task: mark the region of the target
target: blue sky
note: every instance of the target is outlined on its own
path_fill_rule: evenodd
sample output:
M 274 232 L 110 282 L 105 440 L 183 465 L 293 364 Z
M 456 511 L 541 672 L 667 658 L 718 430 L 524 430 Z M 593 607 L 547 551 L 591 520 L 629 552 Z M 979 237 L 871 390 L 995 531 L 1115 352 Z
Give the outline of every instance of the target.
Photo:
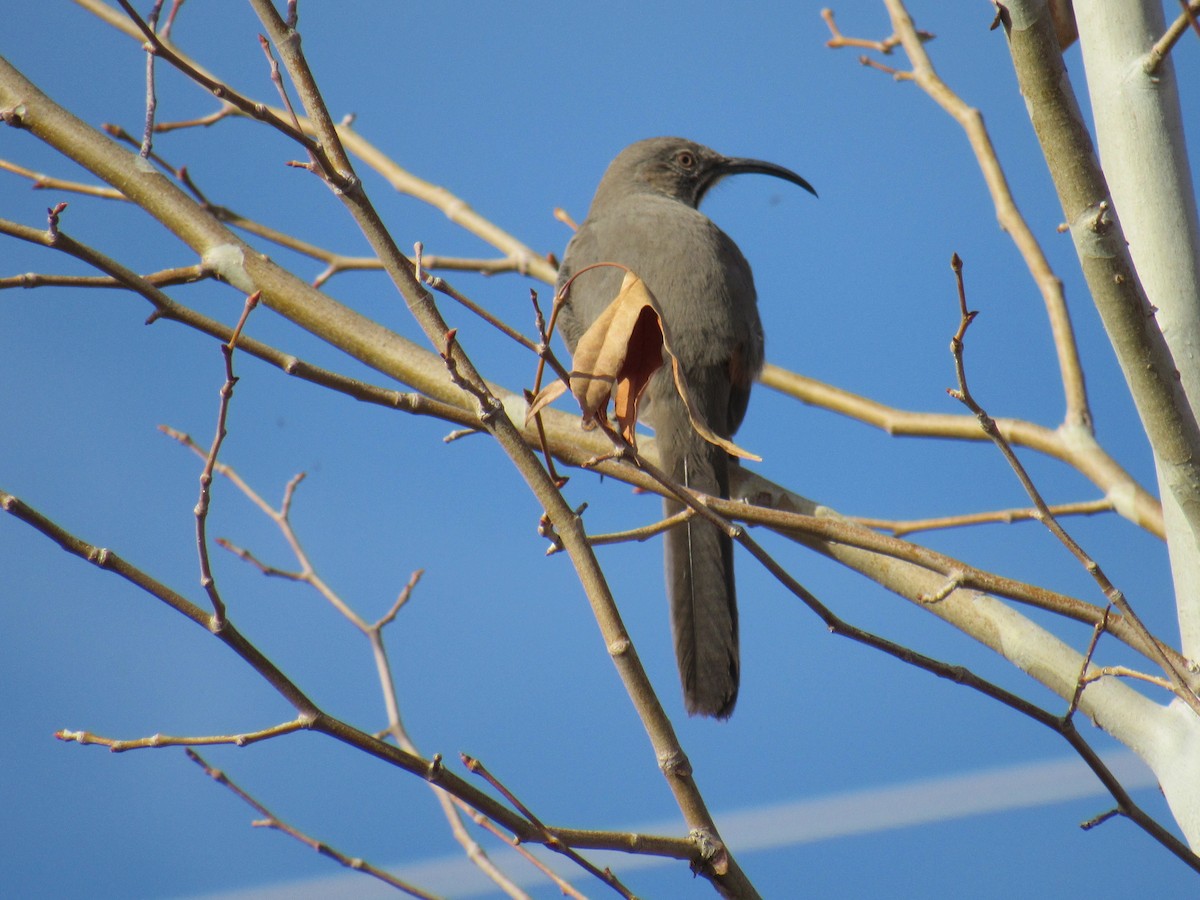
M 627 142 L 657 134 L 683 134 L 725 153 L 777 161 L 811 180 L 821 200 L 768 178 L 730 179 L 704 207 L 754 264 L 770 361 L 899 407 L 955 413 L 948 341 L 958 322 L 950 254 L 964 258 L 971 307 L 982 310 L 967 345 L 973 391 L 992 413 L 1057 425 L 1063 403 L 1041 301 L 995 217 L 961 130 L 915 87 L 858 66 L 855 51 L 828 51 L 818 4 L 563 7 L 559 4 L 323 4 L 301 3 L 303 45 L 335 117 L 354 112 L 358 131 L 415 174 L 447 188 L 538 251 L 560 253 L 570 235 L 552 209 L 582 217 L 604 166 Z M 1077 824 L 1109 808 L 1098 787 L 1038 791 L 1081 767 L 1053 734 L 982 697 L 835 637 L 743 554 L 738 557 L 744 687 L 731 722 L 688 720 L 682 711 L 667 629 L 657 541 L 601 551 L 621 611 L 714 811 L 743 841 L 733 850 L 765 896 L 1127 896 L 1150 885 L 1163 897 L 1194 894 L 1194 875 L 1129 823 L 1115 820 L 1084 834 Z M 368 620 L 382 616 L 415 568 L 427 573 L 388 635 L 406 723 L 422 752 L 478 756 L 549 823 L 595 828 L 682 827 L 565 557 L 544 558 L 536 504 L 486 437 L 443 444 L 449 425 L 352 403 L 241 356 L 224 459 L 272 502 L 301 470 L 293 520 L 323 577 Z M 297 843 L 248 824 L 255 815 L 173 749 L 118 754 L 53 741 L 60 727 L 122 737 L 248 731 L 288 719 L 291 711 L 221 644 L 150 598 L 66 555 L 22 524 L 0 517 L 0 684 L 4 692 L 0 781 L 0 884 L 7 896 L 112 897 L 236 896 L 302 881 L 314 897 L 369 889 Z M 198 461 L 155 430 L 162 423 L 210 439 L 224 370 L 214 342 L 168 322 L 145 327 L 146 303 L 118 292 L 44 289 L 0 292 L 0 484 L 83 538 L 115 550 L 200 603 L 193 528 Z M 1024 505 L 1018 485 L 991 447 L 899 439 L 758 388 L 737 442 L 762 456 L 762 473 L 847 514 L 912 517 Z M 1102 442 L 1144 483 L 1153 485 L 1152 461 L 1083 283 L 998 30 L 989 33 L 990 4 L 911 3 L 942 77 L 984 113 L 1018 202 L 1067 288 Z M 244 749 L 212 748 L 204 755 L 287 820 L 344 851 L 408 875 L 458 852 L 423 784 L 316 735 L 297 735 Z M 367 642 L 314 594 L 258 574 L 222 552 L 216 570 L 237 626 L 330 712 L 370 731 L 385 723 Z M 161 137 L 155 149 L 187 168 L 214 201 L 337 251 L 366 252 L 351 221 L 319 181 L 282 164 L 301 154 L 277 135 L 243 121 Z M 144 58 L 135 44 L 68 3 L 9 4 L 0 53 L 85 121 L 141 129 Z M 848 620 L 993 679 L 1057 710 L 1060 702 L 967 638 L 826 560 L 766 535 L 761 540 L 816 594 Z M 66 231 L 145 272 L 195 260 L 133 209 L 42 190 L 0 171 L 0 216 L 41 227 L 47 206 L 67 198 Z M 1050 536 L 1028 524 L 929 534 L 922 542 L 980 566 L 1098 601 L 1093 585 Z M 1156 633 L 1176 637 L 1164 547 L 1116 518 L 1069 523 Z M 187 51 L 245 93 L 274 103 L 248 6 L 230 1 L 186 5 L 174 36 Z M 420 239 L 430 254 L 490 255 L 480 241 L 364 170 L 365 185 L 403 248 Z M 652 521 L 659 505 L 619 484 L 576 472 L 566 492 L 596 533 Z M 210 530 L 285 568 L 293 564 L 276 529 L 226 482 L 217 483 Z M 533 384 L 534 360 L 457 309 L 444 310 L 485 375 L 513 388 Z M 331 281 L 332 296 L 416 340 L 424 340 L 382 275 L 358 272 Z M 305 359 L 380 383 L 379 377 L 261 309 L 248 332 Z M 526 279 L 451 274 L 458 288 L 532 334 Z M 680 866 L 629 867 L 627 881 L 642 897 L 712 896 Z M 88 177 L 25 134 L 0 129 L 0 158 L 66 178 Z M 212 98 L 161 68 L 159 117 L 177 120 L 211 112 Z M 1091 499 L 1097 490 L 1060 464 L 1024 455 L 1052 502 Z M 0 274 L 83 271 L 48 251 L 0 241 Z M 176 299 L 233 323 L 241 299 L 217 284 L 174 289 Z M 881 3 L 837 9 L 845 33 L 880 38 L 890 30 Z M 1200 42 L 1185 38 L 1175 54 L 1182 85 L 1200 77 Z M 1131 765 L 1136 799 L 1165 817 L 1158 791 Z M 270 247 L 277 260 L 312 279 L 322 267 Z M 1080 649 L 1087 631 L 1045 620 Z M 1125 760 L 1122 748 L 1089 728 L 1098 747 Z M 1082 97 L 1082 66 L 1074 50 L 1067 63 Z M 911 804 L 926 815 L 886 815 Z

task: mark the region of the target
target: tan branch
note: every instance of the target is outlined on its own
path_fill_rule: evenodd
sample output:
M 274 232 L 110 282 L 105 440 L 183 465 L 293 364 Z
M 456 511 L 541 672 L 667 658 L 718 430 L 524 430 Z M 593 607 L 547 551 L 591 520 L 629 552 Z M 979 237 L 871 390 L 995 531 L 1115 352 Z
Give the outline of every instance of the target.
M 1068 224 L 1090 293 L 1117 357 L 1146 434 L 1153 449 L 1163 490 L 1170 490 L 1191 529 L 1187 538 L 1194 542 L 1200 531 L 1200 428 L 1178 376 L 1172 353 L 1158 324 L 1130 254 L 1129 242 L 1112 204 L 1108 185 L 1066 72 L 1051 21 L 1042 4 L 1024 0 L 1010 0 L 1000 7 L 1017 79 Z
M 556 268 L 548 259 L 534 252 L 521 241 L 477 213 L 464 201 L 446 189 L 419 178 L 404 169 L 360 135 L 347 122 L 336 125 L 337 140 L 351 153 L 387 180 L 395 190 L 426 203 L 443 212 L 449 219 L 500 251 L 504 258 L 511 261 L 515 270 L 551 284 L 556 280 Z M 77 4 L 114 28 L 140 43 L 145 37 L 134 24 L 102 0 L 74 0 Z M 177 59 L 205 80 L 205 84 L 220 85 L 221 81 L 163 37 L 159 41 Z M 317 134 L 316 126 L 307 118 L 299 117 L 300 128 L 308 135 Z M 286 114 L 284 110 L 264 107 L 264 112 L 280 122 Z M 238 109 L 236 115 L 247 115 L 245 111 Z
M 919 86 L 961 126 L 970 144 L 992 199 L 1000 227 L 1011 236 L 1041 294 L 1048 314 L 1057 355 L 1066 404 L 1064 426 L 1092 433 L 1092 423 L 1078 351 L 1061 281 L 1054 273 L 1040 245 L 1017 207 L 996 151 L 979 110 L 969 106 L 940 78 L 924 46 L 927 35 L 917 31 L 901 0 L 884 0 L 890 15 L 895 37 L 903 46 L 912 66 L 911 79 Z
M 1200 696 L 1186 684 L 1182 667 L 1176 665 L 1161 649 L 1134 611 L 1123 593 L 1113 585 L 1097 562 L 1070 536 L 1053 515 L 1027 471 L 991 418 L 970 392 L 967 382 L 964 354 L 966 332 L 977 314 L 967 307 L 961 260 L 955 253 L 952 264 L 956 279 L 960 311 L 960 323 L 951 343 L 958 388 L 949 392 L 972 412 L 982 430 L 1002 454 L 1036 509 L 1038 519 L 1089 573 L 1111 605 L 1119 610 L 1152 653 L 1151 658 L 1162 666 L 1174 685 L 1176 695 L 1200 715 Z
M 430 343 L 443 351 L 443 359 L 456 389 L 475 399 L 480 423 L 498 442 L 547 513 L 564 542 L 586 592 L 603 637 L 634 706 L 642 720 L 666 779 L 696 841 L 695 868 L 716 882 L 747 897 L 758 895 L 720 840 L 716 826 L 699 791 L 677 737 L 636 654 L 603 573 L 577 519 L 555 485 L 461 347 L 435 305 L 432 295 L 420 284 L 409 260 L 401 253 L 357 179 L 300 48 L 298 37 L 267 0 L 250 0 L 285 65 L 325 155 L 318 158 L 322 166 L 337 166 L 336 173 L 322 168 L 322 177 L 352 182 L 356 189 L 337 192 L 387 271 Z
M 597 534 L 589 537 L 590 543 L 594 546 L 628 542 L 643 542 L 664 532 L 686 521 L 696 514 L 691 508 L 686 508 L 669 517 L 642 527 L 604 534 Z
M 1129 678 L 1149 683 L 1171 692 L 1175 689 L 1170 680 L 1137 671 L 1124 666 L 1106 666 L 1091 671 L 1082 679 L 1085 684 L 1097 681 L 1107 677 L 1118 677 Z
M 885 55 L 890 54 L 901 42 L 900 38 L 894 34 L 882 40 L 876 40 L 857 38 L 849 38 L 843 35 L 835 23 L 833 10 L 825 8 L 820 11 L 821 17 L 831 32 L 831 38 L 825 45 L 833 50 L 848 47 L 873 50 Z M 918 33 L 922 40 L 931 40 L 935 37 L 931 33 L 922 31 Z
M 918 532 L 988 524 L 1010 524 L 1038 519 L 1037 509 L 1027 507 L 911 520 L 898 520 L 853 516 L 847 518 L 863 526 L 890 532 L 893 536 L 900 537 Z M 1053 505 L 1048 508 L 1055 517 L 1081 515 L 1092 515 L 1113 510 L 1113 502 L 1107 499 Z
M 1089 429 L 1066 428 L 1054 431 L 1017 420 L 1000 421 L 1012 442 L 1048 454 L 1076 467 L 1111 498 L 1118 513 L 1158 536 L 1163 536 L 1162 513 L 1156 499 L 1135 482 L 1096 442 Z M 388 179 L 397 189 L 430 203 L 505 254 L 500 270 L 523 271 L 550 284 L 556 280 L 556 267 L 550 260 L 542 259 L 514 237 L 472 211 L 466 203 L 449 192 L 413 176 L 343 123 L 334 129 L 347 150 Z M 977 440 L 983 438 L 968 417 L 902 412 L 768 365 L 762 377 L 764 383 L 807 402 L 846 413 L 897 434 L 927 435 Z M 1035 240 L 1029 248 L 1033 261 L 1028 263 L 1044 294 L 1052 322 L 1061 320 L 1058 333 L 1069 332 L 1069 322 L 1053 310 L 1061 307 L 1061 284 L 1037 259 L 1044 261 Z M 142 39 L 137 29 L 100 0 L 75 0 L 80 5 L 132 38 Z M 997 198 L 998 217 L 1009 220 L 1003 209 L 1015 208 L 992 152 L 991 157 L 999 180 L 988 174 L 993 169 L 981 160 L 990 188 L 1003 189 Z M 1072 369 L 1061 361 L 1064 355 L 1073 357 L 1073 343 L 1063 344 L 1056 338 L 1061 368 Z M 196 71 L 208 74 L 199 64 L 174 47 L 174 52 Z M 315 134 L 312 123 L 301 116 L 300 127 Z M 1018 233 L 1024 224 L 1018 213 L 1011 223 Z M 438 268 L 437 257 L 425 257 L 427 268 Z M 918 45 L 930 35 L 918 32 Z M 973 112 L 958 100 L 964 111 Z M 328 268 L 319 281 L 331 274 Z
M 1010 443 L 1031 449 L 1067 463 L 1103 490 L 1119 514 L 1159 537 L 1164 537 L 1162 511 L 1158 501 L 1135 481 L 1101 446 L 1090 433 L 1080 429 L 1050 429 L 1024 420 L 1001 418 L 996 420 L 998 428 Z M 809 404 L 848 416 L 897 436 L 915 436 L 974 441 L 987 440 L 970 415 L 926 413 L 897 409 L 862 396 L 768 364 L 760 377 L 763 384 Z
M 985 628 L 971 616 L 961 616 L 949 607 L 928 603 L 948 578 L 958 578 L 963 587 L 1015 601 L 1093 626 L 1105 617 L 1105 609 L 1085 601 L 979 569 L 950 556 L 868 529 L 742 468 L 735 468 L 731 478 L 736 496 L 756 498 L 756 505 L 742 501 L 705 498 L 706 506 L 731 519 L 766 526 L 847 565 L 915 603 L 920 604 L 980 640 L 989 641 Z M 1164 653 L 1173 667 L 1186 671 L 1188 664 L 1179 653 L 1159 639 L 1149 643 L 1123 617 L 1112 613 L 1108 619 L 1108 630 L 1121 641 L 1156 663 Z M 904 580 L 894 561 L 923 569 L 925 575 Z M 1200 675 L 1185 671 L 1184 677 L 1191 691 L 1200 687 Z M 651 490 L 658 490 L 650 478 L 636 483 Z M 612 477 L 621 477 L 617 468 Z
M 223 785 L 258 813 L 262 819 L 253 823 L 256 827 L 267 827 L 284 833 L 347 868 L 365 873 L 411 896 L 428 900 L 437 900 L 436 896 L 400 879 L 360 858 L 352 858 L 323 842 L 316 840 L 280 819 L 265 806 L 236 784 L 222 771 L 211 766 L 198 754 L 188 748 L 187 753 L 189 758 L 203 768 L 206 774 L 219 784 Z
M 182 743 L 216 743 L 236 745 L 302 728 L 332 737 L 448 791 L 523 840 L 541 843 L 542 835 L 528 821 L 445 768 L 437 757 L 429 761 L 385 742 L 321 711 L 295 684 L 238 631 L 229 619 L 218 632 L 209 627 L 213 617 L 108 549 L 96 547 L 71 534 L 13 495 L 0 489 L 0 509 L 34 528 L 66 551 L 106 571 L 117 574 L 148 595 L 168 605 L 207 630 L 228 646 L 299 712 L 296 719 L 258 733 L 190 738 L 159 736 L 134 740 L 140 749 Z M 667 838 L 643 840 L 642 836 L 625 833 L 553 828 L 556 837 L 570 846 L 646 853 L 684 859 L 695 853 L 693 841 Z M 132 750 L 130 742 L 98 736 L 86 731 L 64 731 L 60 739 Z
M 462 802 L 453 797 L 455 804 L 462 813 L 468 817 L 478 826 L 488 831 L 500 840 L 504 841 L 509 847 L 524 858 L 528 863 L 536 868 L 546 877 L 551 880 L 562 894 L 575 900 L 585 900 L 587 899 L 547 865 L 534 855 L 516 839 L 503 834 L 496 825 Z M 527 896 L 517 888 L 517 893 L 509 896 L 520 896 L 527 900 Z
M 1180 0 L 1183 12 L 1167 29 L 1162 36 L 1149 51 L 1143 64 L 1144 71 L 1148 74 L 1154 74 L 1179 40 L 1190 27 L 1200 36 L 1200 24 L 1197 19 L 1200 15 L 1200 0 L 1193 0 L 1189 3 L 1184 0 Z
M 8 171 L 31 180 L 33 189 L 57 190 L 70 192 L 90 196 L 123 201 L 127 199 L 121 192 L 113 188 L 87 184 L 53 177 L 43 174 L 4 160 L 0 160 L 0 170 Z
M 128 288 L 127 284 L 112 276 L 72 276 L 35 273 L 27 273 L 22 275 L 0 278 L 0 289 L 19 288 L 57 287 L 106 288 Z M 200 264 L 162 270 L 140 276 L 148 285 L 160 288 L 193 283 L 211 277 Z M 0 233 L 5 233 L 0 225 Z
M 274 508 L 229 465 L 218 462 L 213 470 L 228 479 L 276 525 L 295 556 L 300 567 L 299 571 L 289 572 L 261 562 L 249 551 L 235 546 L 227 540 L 218 541 L 221 545 L 265 574 L 305 583 L 320 595 L 369 640 L 388 717 L 387 733 L 401 749 L 415 756 L 419 756 L 419 750 L 410 738 L 402 722 L 395 681 L 383 640 L 382 629 L 392 622 L 410 598 L 422 574 L 421 570 L 415 571 L 389 610 L 373 624 L 369 624 L 319 575 L 291 523 L 290 514 L 296 490 L 303 478 L 302 472 L 287 483 L 279 508 Z M 467 857 L 502 890 L 514 899 L 526 896 L 496 865 L 464 828 L 453 796 L 437 784 L 430 784 L 431 788 L 455 838 L 463 847 Z M 205 459 L 205 451 L 186 434 L 160 425 L 163 431 L 200 457 Z
M 561 853 L 598 879 L 607 884 L 627 900 L 635 900 L 634 896 L 609 869 L 600 870 L 564 843 L 546 826 L 516 797 L 514 793 L 489 771 L 480 761 L 465 754 L 460 754 L 463 762 L 469 771 L 482 777 L 495 788 L 543 834 L 546 839 L 546 845 Z
M 264 740 L 292 733 L 309 728 L 312 723 L 311 718 L 302 717 L 258 731 L 237 734 L 190 737 L 179 737 L 161 734 L 135 739 L 117 739 L 104 737 L 85 731 L 58 730 L 55 734 L 56 739 L 87 745 L 101 745 L 115 753 L 141 749 L 159 749 L 167 747 L 213 745 L 232 745 L 243 747 Z

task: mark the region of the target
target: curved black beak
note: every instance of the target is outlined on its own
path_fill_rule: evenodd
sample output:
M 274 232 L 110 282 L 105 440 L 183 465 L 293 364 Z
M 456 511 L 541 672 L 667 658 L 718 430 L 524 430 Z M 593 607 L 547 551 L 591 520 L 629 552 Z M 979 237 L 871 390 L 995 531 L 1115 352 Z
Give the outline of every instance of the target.
M 772 176 L 792 183 L 817 196 L 817 192 L 806 179 L 784 167 L 765 161 L 747 158 L 734 158 L 724 157 L 713 165 L 709 172 L 710 176 L 699 192 L 698 203 L 705 193 L 722 178 L 729 175 L 756 173 Z

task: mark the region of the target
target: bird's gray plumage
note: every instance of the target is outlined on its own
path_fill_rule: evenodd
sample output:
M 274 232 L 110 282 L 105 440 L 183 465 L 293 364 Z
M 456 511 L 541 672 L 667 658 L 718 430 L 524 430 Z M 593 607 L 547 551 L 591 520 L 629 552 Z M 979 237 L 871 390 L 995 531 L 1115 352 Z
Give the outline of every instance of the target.
M 559 287 L 583 268 L 599 262 L 619 263 L 641 276 L 660 304 L 691 397 L 700 407 L 709 428 L 725 438 L 733 435 L 745 415 L 751 387 L 764 362 L 764 339 L 750 267 L 735 243 L 697 208 L 709 189 L 723 176 L 754 171 L 783 178 L 812 191 L 806 181 L 786 169 L 756 160 L 728 158 L 694 142 L 668 137 L 643 140 L 624 149 L 610 165 L 599 184 L 588 215 L 568 246 L 560 269 Z M 712 524 L 695 516 L 665 534 L 665 564 L 676 654 L 688 713 L 728 718 L 736 703 L 739 679 L 738 628 L 732 541 Z M 653 426 L 662 467 L 671 478 L 697 491 L 727 498 L 730 462 L 725 452 L 697 435 L 673 383 L 669 364 L 655 374 L 642 401 L 643 417 Z M 617 295 L 624 272 L 610 266 L 589 271 L 574 281 L 559 318 L 569 349 Z M 682 509 L 678 501 L 664 500 L 664 512 L 669 516 Z

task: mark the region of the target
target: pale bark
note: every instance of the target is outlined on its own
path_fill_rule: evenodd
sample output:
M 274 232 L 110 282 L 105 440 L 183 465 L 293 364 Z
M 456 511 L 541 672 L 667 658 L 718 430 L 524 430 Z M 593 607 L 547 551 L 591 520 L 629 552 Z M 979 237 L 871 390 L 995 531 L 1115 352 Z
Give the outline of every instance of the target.
M 1179 98 L 1173 67 L 1169 55 L 1151 72 L 1147 72 L 1147 54 L 1166 28 L 1161 3 L 1154 0 L 1114 3 L 1103 0 L 1076 0 L 1075 8 L 1101 162 L 1126 235 L 1137 271 L 1195 416 L 1200 400 L 1200 240 L 1193 180 L 1188 163 Z M 1156 455 L 1184 655 L 1194 659 L 1200 656 L 1200 544 L 1164 473 L 1164 464 Z
M 1155 454 L 1185 654 L 1194 658 L 1200 645 L 1200 463 L 1196 398 L 1200 396 L 1200 307 L 1197 296 L 1200 259 L 1194 189 L 1186 155 L 1177 93 L 1168 58 L 1149 75 L 1145 55 L 1165 29 L 1160 3 L 1076 0 L 1075 7 L 1104 167 L 1096 157 L 1055 40 L 1047 5 L 1039 0 L 1014 0 L 1001 7 L 1016 72 L 1060 199 L 1092 297 L 1099 310 Z M 1200 726 L 1193 712 L 1174 703 L 1141 723 L 1144 734 L 1134 740 L 1119 738 L 1152 765 L 1175 818 L 1194 849 L 1200 846 L 1200 771 L 1196 765 Z

